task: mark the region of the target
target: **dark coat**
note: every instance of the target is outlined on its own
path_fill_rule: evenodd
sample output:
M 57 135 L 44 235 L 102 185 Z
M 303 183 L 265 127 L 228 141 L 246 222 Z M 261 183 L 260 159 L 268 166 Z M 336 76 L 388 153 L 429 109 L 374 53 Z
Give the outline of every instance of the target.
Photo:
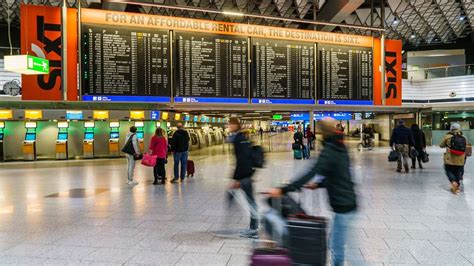
M 390 146 L 392 146 L 395 144 L 405 144 L 410 146 L 414 146 L 414 142 L 411 130 L 403 125 L 400 125 L 393 129 L 392 134 L 390 140 Z
M 171 141 L 170 139 L 171 149 L 174 152 L 187 152 L 189 149 L 189 142 L 190 138 L 188 133 L 187 131 L 182 129 L 178 129 L 173 135 Z
M 414 142 L 414 143 L 413 147 L 417 150 L 419 151 L 424 149 L 425 147 L 426 149 L 426 139 L 425 135 L 423 131 L 419 129 L 411 129 L 412 134 Z
M 234 148 L 234 152 L 236 160 L 236 165 L 233 177 L 234 180 L 241 180 L 246 178 L 250 178 L 254 172 L 251 154 L 252 153 L 250 140 L 248 140 L 242 132 L 238 132 L 235 136 L 233 140 Z

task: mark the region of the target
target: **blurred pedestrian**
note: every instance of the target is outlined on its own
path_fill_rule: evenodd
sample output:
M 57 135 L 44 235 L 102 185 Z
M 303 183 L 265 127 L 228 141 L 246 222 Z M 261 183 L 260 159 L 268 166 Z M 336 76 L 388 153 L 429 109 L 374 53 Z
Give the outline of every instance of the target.
M 157 156 L 156 164 L 153 169 L 154 175 L 154 180 L 153 184 L 156 185 L 158 184 L 158 180 L 161 180 L 161 184 L 165 184 L 166 180 L 166 173 L 165 164 L 167 163 L 167 159 L 168 145 L 166 138 L 164 136 L 164 130 L 161 128 L 157 128 L 155 131 L 155 134 L 151 139 L 149 147 L 150 151 L 150 154 Z
M 304 136 L 302 132 L 302 128 L 301 125 L 298 125 L 297 129 L 297 133 L 296 131 L 293 136 L 294 142 L 300 146 L 303 153 L 303 158 L 307 159 L 307 152 L 306 147 L 304 144 L 303 140 Z
M 390 140 L 390 146 L 400 154 L 397 163 L 397 172 L 401 172 L 402 168 L 402 159 L 403 161 L 403 165 L 407 174 L 409 171 L 409 166 L 407 160 L 409 156 L 409 152 L 414 143 L 412 134 L 409 128 L 405 127 L 405 122 L 399 119 L 397 127 L 393 129 L 392 134 Z
M 291 183 L 285 187 L 273 189 L 269 194 L 273 197 L 280 197 L 285 193 L 298 190 L 303 187 L 314 189 L 321 187 L 327 188 L 329 202 L 334 212 L 333 224 L 330 236 L 330 247 L 333 265 L 344 265 L 345 244 L 348 233 L 350 223 L 354 218 L 357 207 L 357 201 L 353 183 L 349 168 L 350 166 L 348 151 L 343 141 L 343 135 L 336 127 L 336 121 L 331 118 L 326 118 L 318 123 L 322 133 L 322 149 L 317 161 L 316 160 L 311 169 Z
M 412 156 L 412 164 L 411 168 L 416 170 L 416 161 L 418 161 L 419 167 L 421 169 L 423 169 L 422 162 L 422 157 L 426 151 L 426 138 L 424 133 L 419 127 L 416 123 L 411 126 L 411 130 L 414 142 L 414 146 L 413 146 L 416 151 L 416 156 Z
M 183 182 L 186 176 L 187 162 L 188 158 L 189 142 L 190 138 L 188 132 L 184 128 L 182 123 L 177 123 L 177 131 L 173 135 L 171 141 L 171 150 L 173 151 L 174 167 L 174 177 L 172 183 L 179 181 Z
M 452 123 L 450 127 L 450 132 L 446 134 L 440 145 L 441 148 L 446 148 L 446 152 L 444 154 L 444 165 L 446 174 L 451 184 L 451 192 L 455 194 L 460 193 L 460 182 L 462 178 L 465 161 L 465 153 L 467 145 L 467 140 L 462 134 L 460 125 L 457 123 Z
M 250 208 L 250 222 L 249 229 L 240 232 L 240 237 L 254 238 L 258 238 L 258 226 L 257 207 L 254 194 L 254 190 L 252 180 L 251 178 L 255 172 L 252 161 L 251 152 L 251 143 L 242 130 L 240 122 L 238 118 L 232 117 L 229 120 L 229 131 L 234 134 L 232 141 L 234 148 L 234 152 L 236 160 L 236 165 L 229 190 L 241 188 L 245 195 Z M 229 198 L 229 202 L 234 199 Z
M 314 148 L 315 135 L 311 129 L 311 125 L 308 125 L 306 131 L 306 133 L 307 143 L 310 150 L 313 150 Z
M 259 130 L 260 139 L 263 140 L 263 137 L 264 131 L 262 127 L 260 127 Z

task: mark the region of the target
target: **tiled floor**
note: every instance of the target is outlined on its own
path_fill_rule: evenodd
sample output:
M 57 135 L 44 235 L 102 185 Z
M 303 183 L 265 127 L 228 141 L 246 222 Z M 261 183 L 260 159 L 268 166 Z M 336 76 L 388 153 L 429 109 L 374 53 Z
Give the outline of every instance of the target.
M 223 228 L 239 229 L 247 227 L 248 219 L 245 210 L 227 210 L 224 204 L 224 190 L 229 179 L 233 162 L 227 151 L 227 147 L 219 146 L 192 155 L 197 169 L 195 177 L 182 184 L 151 185 L 151 169 L 139 166 L 136 172 L 140 185 L 132 187 L 125 184 L 125 159 L 111 160 L 17 163 L 0 164 L 0 264 L 69 265 L 92 264 L 217 265 L 247 265 L 251 244 L 248 240 L 215 237 L 212 233 Z M 386 161 L 388 149 L 379 147 L 375 151 L 352 152 L 354 174 L 358 190 L 360 209 L 349 238 L 347 257 L 351 265 L 396 265 L 400 264 L 427 265 L 474 265 L 474 181 L 474 165 L 469 161 L 466 168 L 465 194 L 451 195 L 442 168 L 441 149 L 431 148 L 431 161 L 424 170 L 416 170 L 407 175 L 394 172 L 395 165 Z M 261 191 L 285 181 L 304 169 L 311 161 L 293 161 L 291 152 L 268 153 L 268 165 L 256 175 L 257 190 Z M 315 214 L 330 216 L 324 191 L 301 194 L 305 207 Z M 71 197 L 71 191 L 80 191 L 84 197 Z M 261 197 L 259 207 L 264 208 Z M 45 197 L 54 193 L 57 197 Z

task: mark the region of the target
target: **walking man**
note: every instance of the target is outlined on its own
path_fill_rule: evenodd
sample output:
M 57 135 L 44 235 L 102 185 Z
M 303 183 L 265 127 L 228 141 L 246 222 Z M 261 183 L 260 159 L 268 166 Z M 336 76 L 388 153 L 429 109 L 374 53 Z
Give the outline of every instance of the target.
M 397 127 L 393 129 L 392 134 L 390 140 L 390 146 L 397 151 L 400 155 L 397 162 L 397 172 L 401 173 L 402 167 L 402 159 L 403 161 L 403 165 L 406 173 L 410 172 L 409 171 L 409 166 L 408 164 L 409 152 L 411 148 L 414 144 L 413 137 L 410 129 L 405 126 L 405 122 L 399 119 Z

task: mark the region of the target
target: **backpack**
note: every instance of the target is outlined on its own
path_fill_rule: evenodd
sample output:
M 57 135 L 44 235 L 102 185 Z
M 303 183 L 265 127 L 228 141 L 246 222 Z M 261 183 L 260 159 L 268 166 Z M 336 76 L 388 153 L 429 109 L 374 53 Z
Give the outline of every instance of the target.
M 255 146 L 251 146 L 251 152 L 252 166 L 258 168 L 263 168 L 265 161 L 263 148 L 262 147 L 258 145 L 253 145 Z
M 467 144 L 466 140 L 462 135 L 458 134 L 452 134 L 452 136 L 450 140 L 450 145 L 448 146 L 449 150 L 452 154 L 459 155 L 464 155 L 466 151 L 466 148 Z

